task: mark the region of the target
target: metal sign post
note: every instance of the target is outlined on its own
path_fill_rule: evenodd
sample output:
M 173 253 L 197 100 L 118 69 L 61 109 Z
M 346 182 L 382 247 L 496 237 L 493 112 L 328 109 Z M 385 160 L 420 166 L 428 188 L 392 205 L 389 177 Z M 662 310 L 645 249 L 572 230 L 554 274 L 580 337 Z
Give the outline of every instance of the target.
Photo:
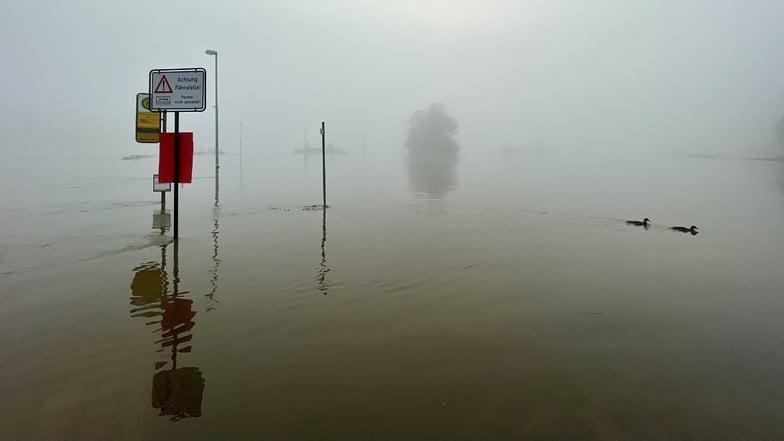
M 171 192 L 171 183 L 159 183 L 159 174 L 153 174 L 153 192 L 161 192 L 161 212 L 164 213 L 165 211 L 165 196 L 166 192 Z
M 178 238 L 178 200 L 180 172 L 180 150 L 179 127 L 179 112 L 174 112 L 174 182 L 173 229 L 173 236 L 176 241 Z
M 179 226 L 178 220 L 180 171 L 180 146 L 179 115 L 180 111 L 189 112 L 200 112 L 206 110 L 206 70 L 202 68 L 185 68 L 181 69 L 154 69 L 149 72 L 149 110 L 164 112 L 164 122 L 166 111 L 174 111 L 174 140 L 173 144 L 174 152 L 173 176 L 174 192 L 173 215 L 173 236 L 176 242 L 178 238 Z M 190 183 L 190 178 L 186 177 L 186 181 Z
M 161 133 L 166 133 L 167 129 L 167 111 L 162 111 L 164 112 L 160 112 L 161 118 Z M 165 213 L 166 199 L 166 192 L 161 192 L 161 211 Z M 149 94 L 148 96 L 148 102 L 149 100 Z M 171 189 L 169 187 L 169 192 Z M 149 101 L 148 104 L 149 107 Z

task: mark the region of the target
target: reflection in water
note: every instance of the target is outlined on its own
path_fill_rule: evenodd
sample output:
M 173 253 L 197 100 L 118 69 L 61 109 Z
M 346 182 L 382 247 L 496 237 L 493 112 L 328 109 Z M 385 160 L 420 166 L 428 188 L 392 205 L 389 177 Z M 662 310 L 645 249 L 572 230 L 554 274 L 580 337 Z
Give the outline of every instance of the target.
M 457 183 L 456 167 L 458 162 L 458 152 L 443 152 L 411 151 L 406 159 L 411 188 L 415 192 L 427 195 L 430 199 L 441 199 L 454 189 Z
M 212 258 L 214 263 L 213 268 L 209 271 L 211 275 L 210 283 L 211 285 L 211 291 L 205 295 L 209 303 L 206 311 L 211 311 L 215 309 L 215 307 L 218 302 L 214 297 L 217 290 L 218 278 L 218 268 L 221 261 L 218 257 L 218 253 L 219 225 L 220 207 L 215 207 L 213 210 L 213 228 L 211 232 L 213 243 L 213 251 Z
M 326 296 L 328 292 L 328 283 L 326 280 L 326 275 L 331 269 L 327 267 L 326 256 L 326 209 L 324 206 L 322 209 L 323 214 L 322 223 L 321 256 L 321 260 L 318 278 L 318 286 L 320 291 Z
M 160 231 L 160 235 L 163 236 L 166 231 L 168 231 L 171 225 L 171 213 L 167 211 L 163 210 L 164 211 L 155 211 L 153 214 L 153 229 L 156 229 Z
M 166 270 L 168 243 L 161 245 L 161 262 L 147 262 L 134 268 L 134 276 L 131 286 L 131 317 L 147 319 L 145 325 L 159 325 L 160 339 L 155 342 L 160 345 L 159 353 L 169 352 L 168 360 L 155 362 L 156 372 L 153 376 L 151 402 L 153 407 L 160 410 L 159 416 L 170 416 L 172 421 L 201 415 L 202 396 L 205 384 L 201 371 L 195 367 L 178 367 L 178 354 L 191 352 L 192 329 L 195 325 L 194 318 L 196 314 L 192 309 L 193 301 L 180 296 L 188 292 L 179 292 L 178 244 L 173 244 L 172 280 L 171 284 Z M 166 228 L 162 228 L 162 235 Z
M 678 232 L 691 234 L 692 236 L 696 236 L 699 232 L 697 227 L 693 225 L 689 228 L 680 226 L 675 226 L 671 227 L 671 230 Z
M 205 381 L 200 370 L 195 367 L 186 367 L 177 369 L 173 369 L 156 373 L 153 378 L 152 406 L 160 411 L 159 416 L 171 416 L 170 420 L 177 421 L 184 418 L 201 416 L 201 405 Z

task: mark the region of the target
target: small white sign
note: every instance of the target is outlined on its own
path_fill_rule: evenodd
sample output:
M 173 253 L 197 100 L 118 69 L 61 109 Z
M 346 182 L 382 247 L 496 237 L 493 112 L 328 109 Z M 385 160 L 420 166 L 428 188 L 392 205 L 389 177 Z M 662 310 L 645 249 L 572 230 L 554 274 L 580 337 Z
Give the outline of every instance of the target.
M 159 175 L 154 173 L 153 178 L 153 191 L 156 192 L 170 192 L 171 190 L 171 183 L 160 183 L 159 180 Z
M 150 71 L 149 78 L 150 111 L 181 111 L 200 112 L 206 110 L 206 70 L 202 68 L 193 68 L 191 69 L 156 69 Z

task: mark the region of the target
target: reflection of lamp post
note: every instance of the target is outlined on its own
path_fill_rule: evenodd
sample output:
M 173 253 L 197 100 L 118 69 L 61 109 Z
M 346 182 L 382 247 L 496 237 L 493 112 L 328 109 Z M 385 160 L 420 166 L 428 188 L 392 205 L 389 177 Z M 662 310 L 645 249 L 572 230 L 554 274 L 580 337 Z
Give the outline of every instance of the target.
M 208 49 L 204 52 L 208 55 L 215 57 L 215 106 L 214 104 L 215 112 L 215 205 L 218 206 L 219 180 L 219 140 L 218 115 L 219 111 L 218 104 L 218 52 L 214 50 Z
M 218 302 L 213 298 L 217 290 L 218 278 L 218 268 L 221 261 L 218 257 L 218 250 L 219 246 L 218 242 L 219 236 L 219 227 L 220 207 L 214 207 L 213 212 L 214 220 L 213 229 L 211 233 L 213 241 L 213 252 L 212 259 L 214 264 L 213 268 L 208 272 L 212 274 L 210 282 L 212 287 L 211 291 L 207 294 L 205 296 L 211 304 L 207 307 L 207 311 L 212 311 Z

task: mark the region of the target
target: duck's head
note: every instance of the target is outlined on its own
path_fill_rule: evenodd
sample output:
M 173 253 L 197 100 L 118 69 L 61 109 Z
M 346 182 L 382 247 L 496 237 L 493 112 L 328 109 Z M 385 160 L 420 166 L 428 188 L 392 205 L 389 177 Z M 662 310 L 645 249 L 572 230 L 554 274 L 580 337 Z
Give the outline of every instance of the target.
M 650 223 L 650 219 L 646 217 L 647 218 L 644 218 L 643 222 L 644 224 L 648 224 Z
M 693 225 L 691 225 L 690 230 L 693 232 L 697 232 L 698 228 L 697 226 Z

